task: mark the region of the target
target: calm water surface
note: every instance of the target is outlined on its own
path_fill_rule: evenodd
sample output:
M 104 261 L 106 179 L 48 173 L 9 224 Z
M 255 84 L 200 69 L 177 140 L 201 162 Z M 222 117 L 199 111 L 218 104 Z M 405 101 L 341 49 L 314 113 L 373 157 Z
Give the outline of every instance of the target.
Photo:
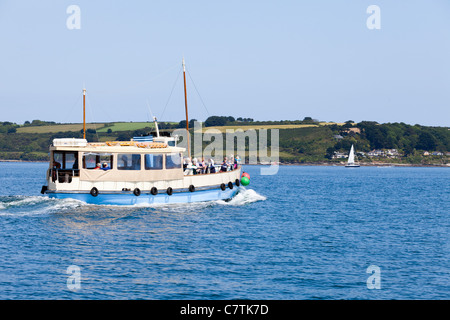
M 449 243 L 450 221 L 450 168 L 381 168 L 373 167 L 352 169 L 340 167 L 284 166 L 274 176 L 261 176 L 259 166 L 244 167 L 251 176 L 251 184 L 237 195 L 232 201 L 151 207 L 93 206 L 70 200 L 52 200 L 40 195 L 47 163 L 0 163 L 0 299 L 350 299 L 450 299 L 450 247 Z M 77 265 L 81 273 L 80 290 L 69 291 L 67 267 Z M 365 272 L 371 264 L 380 267 L 380 289 L 368 289 L 367 281 L 371 274 Z

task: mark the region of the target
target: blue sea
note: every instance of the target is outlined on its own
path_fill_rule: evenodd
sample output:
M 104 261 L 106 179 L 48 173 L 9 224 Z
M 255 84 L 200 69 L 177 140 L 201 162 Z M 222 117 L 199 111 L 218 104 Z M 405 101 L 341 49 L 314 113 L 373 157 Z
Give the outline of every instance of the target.
M 161 300 L 184 299 L 272 299 L 277 300 L 334 299 L 450 299 L 450 168 L 425 168 L 373 167 L 347 168 L 335 166 L 281 166 L 277 175 L 260 175 L 261 166 L 244 166 L 251 177 L 251 183 L 229 202 L 222 201 L 179 205 L 126 207 L 88 205 L 78 201 L 49 199 L 39 193 L 45 181 L 46 163 L 3 163 L 0 167 L 0 299 L 142 299 Z

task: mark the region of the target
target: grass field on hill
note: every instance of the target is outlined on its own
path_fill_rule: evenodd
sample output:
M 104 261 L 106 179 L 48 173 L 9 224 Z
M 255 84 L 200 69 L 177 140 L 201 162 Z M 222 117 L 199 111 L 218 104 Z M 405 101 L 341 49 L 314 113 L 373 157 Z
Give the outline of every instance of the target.
M 79 124 L 58 124 L 54 125 L 34 126 L 24 126 L 17 128 L 17 133 L 53 133 L 62 132 L 75 131 L 79 131 L 83 129 L 83 123 Z M 94 129 L 98 130 L 104 126 L 104 123 L 86 123 L 86 129 Z
M 114 123 L 109 123 L 104 126 L 100 129 L 96 130 L 99 132 L 107 132 L 110 128 L 112 132 L 121 131 L 132 131 L 142 129 L 146 127 L 154 128 L 154 123 L 152 122 L 116 122 Z
M 204 132 L 207 130 L 212 129 L 216 129 L 223 133 L 225 133 L 227 129 L 238 130 L 236 129 L 241 129 L 244 131 L 251 129 L 256 129 L 254 130 L 263 129 L 293 129 L 311 127 L 318 127 L 318 125 L 310 124 L 294 124 L 290 125 L 255 125 L 233 126 L 221 126 L 203 127 L 202 130 Z
M 154 129 L 154 122 L 115 122 L 113 123 L 86 123 L 86 129 L 94 129 L 100 133 L 106 133 L 110 128 L 112 132 L 123 131 L 130 131 L 139 130 L 148 127 Z M 38 126 L 24 126 L 17 128 L 17 133 L 52 133 L 74 131 L 81 131 L 83 127 L 82 123 L 78 124 L 61 124 Z M 227 129 L 238 130 L 236 129 L 241 129 L 245 131 L 251 129 L 291 129 L 311 127 L 318 127 L 318 125 L 312 124 L 292 124 L 288 125 L 266 125 L 222 126 L 202 127 L 204 132 L 209 129 L 216 129 L 221 132 L 225 133 Z
M 154 124 L 151 122 L 116 122 L 112 123 L 86 123 L 86 129 L 93 129 L 99 132 L 107 132 L 110 128 L 112 132 L 121 131 L 132 131 L 142 129 L 146 127 L 154 128 Z M 52 133 L 74 131 L 80 131 L 84 128 L 82 123 L 77 124 L 57 124 L 53 125 L 33 126 L 24 126 L 17 128 L 17 133 Z

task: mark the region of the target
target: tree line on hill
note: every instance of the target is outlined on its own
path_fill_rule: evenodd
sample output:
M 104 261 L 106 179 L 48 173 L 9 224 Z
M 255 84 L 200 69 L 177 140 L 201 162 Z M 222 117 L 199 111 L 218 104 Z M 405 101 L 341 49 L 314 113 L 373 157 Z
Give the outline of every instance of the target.
M 256 121 L 252 118 L 245 118 L 239 117 L 235 118 L 232 116 L 210 116 L 203 122 L 203 126 L 207 127 L 218 126 L 224 126 L 247 125 L 256 124 L 260 125 L 279 124 L 317 124 L 319 120 L 315 120 L 310 117 L 306 117 L 302 120 L 292 120 L 270 121 Z M 182 120 L 177 123 L 171 122 L 158 122 L 158 126 L 162 129 L 169 129 L 186 128 L 186 120 Z M 52 121 L 33 120 L 31 121 L 25 121 L 23 126 L 27 127 L 34 126 L 42 126 L 62 124 Z M 14 123 L 8 122 L 4 122 L 3 126 L 7 125 L 17 129 L 20 125 Z M 189 127 L 193 127 L 195 121 L 199 121 L 196 119 L 191 119 L 189 122 Z
M 280 161 L 293 163 L 310 162 L 331 162 L 335 152 L 341 152 L 348 153 L 352 143 L 358 152 L 366 152 L 376 149 L 398 149 L 402 155 L 402 161 L 409 163 L 415 163 L 424 161 L 423 155 L 424 151 L 433 151 L 450 152 L 450 129 L 443 127 L 432 127 L 417 125 L 410 125 L 403 123 L 389 123 L 381 124 L 371 121 L 363 121 L 357 124 L 350 120 L 341 125 L 335 124 L 319 125 L 318 121 L 306 116 L 303 120 L 269 121 L 262 122 L 242 118 L 211 116 L 202 125 L 207 126 L 262 124 L 317 124 L 314 126 L 279 130 Z M 82 131 L 73 131 L 54 133 L 20 133 L 15 130 L 21 126 L 7 121 L 0 123 L 0 159 L 31 160 L 47 160 L 48 154 L 48 148 L 54 138 L 82 138 Z M 93 129 L 87 129 L 86 135 L 87 141 L 128 140 L 134 136 L 146 135 L 153 131 L 149 122 L 149 127 L 139 130 L 98 132 Z M 185 122 L 181 121 L 177 123 L 162 122 L 158 124 L 161 132 L 170 132 L 178 128 L 185 128 Z M 55 124 L 50 122 L 34 120 L 26 126 Z M 193 128 L 195 119 L 190 121 L 190 128 Z
M 330 128 L 333 132 L 347 138 L 339 140 L 334 146 L 334 150 L 350 149 L 352 143 L 357 143 L 360 151 L 369 151 L 375 149 L 400 149 L 407 155 L 412 153 L 416 150 L 431 151 L 450 151 L 450 132 L 448 128 L 440 127 L 431 127 L 416 125 L 410 125 L 403 123 L 393 123 L 381 124 L 371 121 L 363 121 L 351 127 L 360 129 L 360 133 L 348 130 L 350 127 L 346 125 L 340 127 L 336 125 L 331 125 Z

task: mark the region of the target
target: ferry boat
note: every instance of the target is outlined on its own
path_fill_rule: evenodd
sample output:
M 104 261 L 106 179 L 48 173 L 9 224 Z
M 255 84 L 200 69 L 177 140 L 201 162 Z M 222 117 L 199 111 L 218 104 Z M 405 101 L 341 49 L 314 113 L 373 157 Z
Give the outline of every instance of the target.
M 177 137 L 160 136 L 157 122 L 155 117 L 156 136 L 135 137 L 129 141 L 91 142 L 86 141 L 85 116 L 85 100 L 86 90 L 83 88 L 83 139 L 70 138 L 54 139 L 49 149 L 50 153 L 50 163 L 46 175 L 47 184 L 42 187 L 41 192 L 52 198 L 68 198 L 80 200 L 90 204 L 105 205 L 122 205 L 184 203 L 203 201 L 225 200 L 230 199 L 237 193 L 241 182 L 241 175 L 242 167 L 238 164 L 231 163 L 225 170 L 214 167 L 206 168 L 201 172 L 195 168 L 189 168 L 183 165 L 183 154 L 190 156 L 189 145 L 187 149 L 177 146 Z M 243 172 L 242 181 L 245 185 L 249 183 L 249 175 Z M 188 120 L 186 129 L 189 133 Z M 187 117 L 187 101 L 185 98 Z M 183 74 L 185 69 L 183 59 Z M 185 81 L 185 92 L 186 96 L 186 79 Z

